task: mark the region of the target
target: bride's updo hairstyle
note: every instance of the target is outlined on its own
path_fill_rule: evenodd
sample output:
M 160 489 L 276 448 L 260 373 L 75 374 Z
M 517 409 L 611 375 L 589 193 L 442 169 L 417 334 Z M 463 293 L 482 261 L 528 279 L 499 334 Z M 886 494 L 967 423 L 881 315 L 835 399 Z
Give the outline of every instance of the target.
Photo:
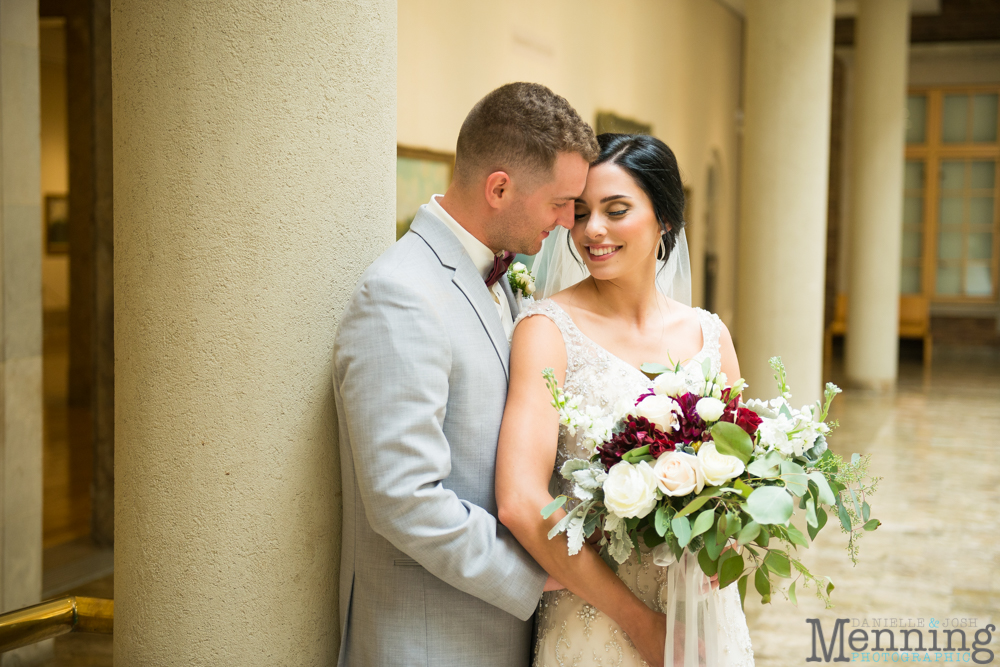
M 679 234 L 685 225 L 684 216 L 685 195 L 676 159 L 670 148 L 662 141 L 652 136 L 610 133 L 603 133 L 597 137 L 600 153 L 591 166 L 607 163 L 615 164 L 628 173 L 647 195 L 663 232 L 667 255 L 659 259 L 664 262 L 673 251 Z

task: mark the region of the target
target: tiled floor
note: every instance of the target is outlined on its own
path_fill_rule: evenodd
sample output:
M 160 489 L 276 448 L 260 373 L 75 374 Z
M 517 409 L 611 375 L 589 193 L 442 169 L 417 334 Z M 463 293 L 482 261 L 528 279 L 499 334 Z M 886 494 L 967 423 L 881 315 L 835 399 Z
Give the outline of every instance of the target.
M 831 448 L 842 455 L 872 453 L 872 469 L 883 477 L 872 503 L 873 514 L 884 525 L 861 540 L 860 562 L 853 568 L 845 555 L 846 536 L 830 524 L 801 558 L 812 571 L 830 576 L 837 587 L 833 594 L 834 608 L 827 611 L 818 599 L 798 591 L 798 608 L 776 595 L 772 604 L 763 606 L 749 594 L 746 609 L 758 667 L 801 665 L 812 655 L 812 626 L 805 619 L 819 618 L 828 643 L 837 618 L 849 618 L 848 628 L 878 619 L 903 619 L 917 625 L 923 618 L 925 647 L 931 645 L 930 629 L 945 619 L 968 619 L 977 625 L 966 629 L 970 649 L 976 632 L 988 623 L 1000 624 L 1000 413 L 1000 358 L 995 351 L 964 352 L 935 349 L 934 371 L 925 375 L 917 364 L 904 364 L 896 396 L 883 397 L 848 391 L 835 401 L 834 416 L 843 424 L 831 439 Z M 994 637 L 990 645 L 1000 664 L 1000 637 Z M 894 632 L 899 648 L 904 635 Z M 941 662 L 956 655 L 942 654 Z

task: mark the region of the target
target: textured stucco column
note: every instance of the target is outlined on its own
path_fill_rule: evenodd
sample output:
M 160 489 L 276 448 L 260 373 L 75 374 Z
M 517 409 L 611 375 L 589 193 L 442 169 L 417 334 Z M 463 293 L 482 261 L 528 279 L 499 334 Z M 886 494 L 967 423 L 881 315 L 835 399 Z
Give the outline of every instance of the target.
M 773 396 L 777 391 L 767 359 L 779 354 L 787 366 L 795 405 L 814 401 L 820 396 L 822 380 L 823 311 L 833 14 L 833 0 L 748 0 L 746 18 L 745 122 L 741 194 L 742 205 L 739 258 L 737 343 L 742 373 L 749 383 L 751 396 Z
M 885 391 L 894 387 L 898 363 L 898 326 L 904 157 L 909 20 L 909 0 L 860 0 L 855 26 L 854 99 L 851 136 L 852 170 L 852 210 L 849 240 L 848 303 L 846 346 L 846 371 L 849 382 L 854 386 Z
M 42 238 L 41 233 L 39 34 L 37 0 L 3 0 L 0 4 L 0 611 L 6 612 L 39 602 L 42 585 L 42 320 L 41 281 Z M 51 642 L 0 655 L 0 665 L 35 665 L 51 653 Z
M 337 586 L 340 534 L 340 490 L 331 377 L 332 344 L 339 317 L 363 269 L 394 240 L 396 52 L 396 5 L 392 0 L 301 3 L 237 0 L 225 3 L 191 3 L 183 0 L 111 1 L 114 140 L 115 432 L 115 663 L 123 665 L 334 665 L 338 646 Z

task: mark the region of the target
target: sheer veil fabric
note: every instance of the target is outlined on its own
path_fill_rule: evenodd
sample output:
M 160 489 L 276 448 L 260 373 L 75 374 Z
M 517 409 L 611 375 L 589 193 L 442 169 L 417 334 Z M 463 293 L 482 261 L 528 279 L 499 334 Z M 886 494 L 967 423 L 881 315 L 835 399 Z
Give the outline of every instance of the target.
M 570 249 L 569 230 L 563 227 L 557 227 L 544 242 L 540 251 L 535 257 L 531 269 L 535 279 L 537 298 L 546 298 L 586 278 L 590 274 L 581 259 Z M 688 247 L 685 231 L 681 230 L 675 246 L 666 261 L 657 261 L 656 285 L 659 291 L 668 297 L 686 305 L 691 306 L 691 273 Z
M 670 667 L 724 667 L 748 664 L 744 653 L 741 659 L 738 644 L 724 627 L 720 632 L 720 624 L 725 624 L 729 615 L 722 607 L 722 592 L 713 588 L 698 564 L 695 556 L 686 551 L 679 562 L 665 548 L 657 548 L 652 553 L 654 565 L 666 568 L 666 599 L 660 599 L 660 609 L 666 616 L 665 666 Z M 589 274 L 584 264 L 570 248 L 567 229 L 558 226 L 545 241 L 532 266 L 536 284 L 536 298 L 546 298 L 586 278 Z M 661 293 L 686 305 L 691 305 L 691 273 L 686 236 L 683 230 L 678 236 L 676 245 L 667 260 L 657 262 L 656 285 Z

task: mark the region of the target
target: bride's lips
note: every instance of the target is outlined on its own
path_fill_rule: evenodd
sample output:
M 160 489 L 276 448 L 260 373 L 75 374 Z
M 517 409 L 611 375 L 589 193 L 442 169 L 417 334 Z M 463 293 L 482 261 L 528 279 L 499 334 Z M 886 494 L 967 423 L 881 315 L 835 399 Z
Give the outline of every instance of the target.
M 604 245 L 586 246 L 590 260 L 595 262 L 606 261 L 616 255 L 617 253 L 623 246 L 609 245 Z

